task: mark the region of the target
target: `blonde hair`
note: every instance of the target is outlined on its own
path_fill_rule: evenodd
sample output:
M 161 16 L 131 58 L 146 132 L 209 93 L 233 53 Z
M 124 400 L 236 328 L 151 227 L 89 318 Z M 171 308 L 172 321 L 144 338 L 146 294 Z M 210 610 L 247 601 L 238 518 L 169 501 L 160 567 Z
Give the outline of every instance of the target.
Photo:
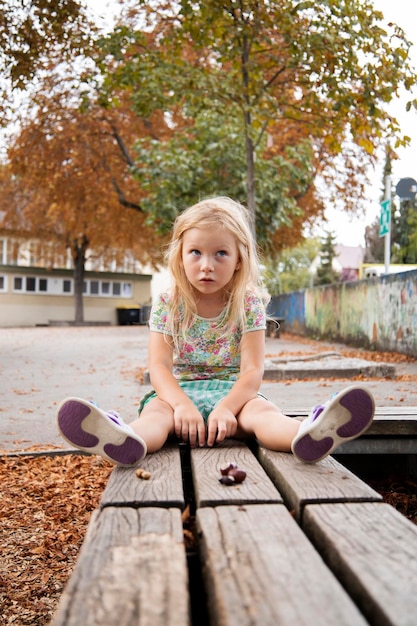
M 220 321 L 223 336 L 227 335 L 231 328 L 237 324 L 243 331 L 246 325 L 245 304 L 245 296 L 249 293 L 259 297 L 266 304 L 270 300 L 262 284 L 256 243 L 250 228 L 247 209 L 239 203 L 227 197 L 215 197 L 203 200 L 190 207 L 177 217 L 174 224 L 170 243 L 166 256 L 167 265 L 173 280 L 171 309 L 168 315 L 167 330 L 176 344 L 179 336 L 185 337 L 186 332 L 197 315 L 197 304 L 194 291 L 186 276 L 182 262 L 183 238 L 185 232 L 193 228 L 217 228 L 226 230 L 234 236 L 237 245 L 240 265 L 239 270 L 235 272 L 226 292 L 225 314 Z

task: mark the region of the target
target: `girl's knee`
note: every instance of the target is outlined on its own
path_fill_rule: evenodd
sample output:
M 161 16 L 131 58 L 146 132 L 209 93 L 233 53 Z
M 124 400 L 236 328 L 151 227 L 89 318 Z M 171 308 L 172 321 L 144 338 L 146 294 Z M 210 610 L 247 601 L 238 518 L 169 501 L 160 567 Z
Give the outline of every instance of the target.
M 159 419 L 163 418 L 168 419 L 173 419 L 173 411 L 171 407 L 165 402 L 156 397 L 154 398 L 145 405 L 138 417 L 138 419 Z
M 282 413 L 280 409 L 270 401 L 263 397 L 257 396 L 246 403 L 246 404 L 241 410 L 238 416 L 237 415 L 238 422 L 245 421 L 259 423 L 260 419 L 269 419 L 273 418 L 280 419 L 290 419 Z

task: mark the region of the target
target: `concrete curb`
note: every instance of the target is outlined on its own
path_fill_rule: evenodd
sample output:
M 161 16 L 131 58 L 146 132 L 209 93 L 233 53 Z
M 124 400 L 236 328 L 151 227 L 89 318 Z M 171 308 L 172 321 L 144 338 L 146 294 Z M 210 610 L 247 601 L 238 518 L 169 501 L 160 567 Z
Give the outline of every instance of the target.
M 301 358 L 293 357 L 286 359 L 282 358 L 278 359 L 272 359 L 265 362 L 264 380 L 280 380 L 303 379 L 308 378 L 312 379 L 321 378 L 326 376 L 336 378 L 351 378 L 359 376 L 388 378 L 392 379 L 396 377 L 396 369 L 394 365 L 385 363 L 373 363 L 364 359 L 342 357 L 336 353 L 323 353 L 319 355 L 312 355 Z

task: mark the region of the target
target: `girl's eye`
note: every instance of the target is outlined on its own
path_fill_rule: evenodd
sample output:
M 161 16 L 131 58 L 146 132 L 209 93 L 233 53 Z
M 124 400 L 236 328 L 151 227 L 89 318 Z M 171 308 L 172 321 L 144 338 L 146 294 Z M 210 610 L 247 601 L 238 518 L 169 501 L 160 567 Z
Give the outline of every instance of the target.
M 221 250 L 217 252 L 217 255 L 222 257 L 227 256 L 227 252 L 223 250 Z
M 194 249 L 190 251 L 190 254 L 194 256 L 199 256 L 200 254 L 199 250 L 195 249 Z

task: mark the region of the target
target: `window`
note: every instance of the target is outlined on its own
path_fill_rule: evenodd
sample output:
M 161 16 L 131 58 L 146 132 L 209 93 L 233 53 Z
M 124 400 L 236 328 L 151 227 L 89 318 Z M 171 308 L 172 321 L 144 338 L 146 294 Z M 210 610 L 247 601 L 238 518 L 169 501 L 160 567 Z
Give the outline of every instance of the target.
M 14 276 L 12 280 L 13 290 L 15 292 L 31 294 L 66 295 L 71 295 L 74 291 L 74 283 L 73 279 L 51 276 L 47 277 L 27 276 Z M 121 282 L 105 280 L 95 280 L 84 280 L 83 287 L 83 294 L 87 296 L 104 297 L 131 298 L 133 294 L 133 284 L 130 282 Z M 5 291 L 7 287 L 7 276 L 0 276 L 0 291 Z
M 129 298 L 132 297 L 132 284 L 130 283 L 123 283 L 123 297 Z
M 58 295 L 71 292 L 72 281 L 59 278 L 49 277 L 50 278 L 44 277 L 28 276 L 24 277 L 18 276 L 13 277 L 13 289 L 15 292 L 30 293 L 34 294 L 36 293 Z
M 31 292 L 35 292 L 36 290 L 36 278 L 32 277 L 27 277 L 26 280 L 26 291 Z
M 110 282 L 102 282 L 101 285 L 101 291 L 102 295 L 110 295 Z
M 102 281 L 93 279 L 95 280 L 88 280 L 84 282 L 83 293 L 88 296 L 116 297 L 127 298 L 131 298 L 133 294 L 133 286 L 131 282 L 111 282 L 107 280 Z
M 0 292 L 2 292 L 6 291 L 6 284 L 7 286 L 6 280 L 6 276 L 4 276 L 0 275 Z

